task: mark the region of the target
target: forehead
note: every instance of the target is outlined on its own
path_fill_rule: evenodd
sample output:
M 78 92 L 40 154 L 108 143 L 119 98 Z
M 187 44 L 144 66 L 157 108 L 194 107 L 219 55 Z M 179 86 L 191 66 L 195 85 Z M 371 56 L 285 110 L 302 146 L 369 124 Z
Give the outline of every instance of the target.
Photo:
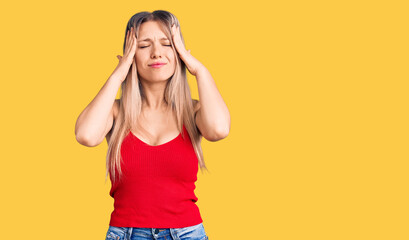
M 164 40 L 168 39 L 163 29 L 163 26 L 159 23 L 155 21 L 148 21 L 150 22 L 145 22 L 140 25 L 138 37 L 138 43 L 139 41 L 158 40 Z

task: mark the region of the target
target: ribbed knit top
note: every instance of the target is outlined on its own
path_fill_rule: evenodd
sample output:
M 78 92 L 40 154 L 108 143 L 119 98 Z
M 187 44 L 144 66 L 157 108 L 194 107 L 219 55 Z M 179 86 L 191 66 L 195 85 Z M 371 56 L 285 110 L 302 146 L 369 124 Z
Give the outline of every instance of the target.
M 160 145 L 154 146 L 148 144 L 142 141 L 138 138 L 130 131 L 124 139 L 122 143 L 121 150 L 122 159 L 121 166 L 123 175 L 121 180 L 111 185 L 110 196 L 114 198 L 114 209 L 112 213 L 109 225 L 119 227 L 164 228 L 181 228 L 195 225 L 203 222 L 198 207 L 196 203 L 198 199 L 194 192 L 198 169 L 198 160 L 188 133 L 183 124 L 183 136 L 181 132 L 175 139 Z

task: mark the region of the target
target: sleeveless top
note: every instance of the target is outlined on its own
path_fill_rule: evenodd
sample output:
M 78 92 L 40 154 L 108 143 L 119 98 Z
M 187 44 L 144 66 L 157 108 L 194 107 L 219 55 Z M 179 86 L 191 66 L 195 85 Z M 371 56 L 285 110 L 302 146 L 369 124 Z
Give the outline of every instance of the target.
M 110 196 L 114 198 L 114 209 L 112 213 L 109 225 L 119 227 L 160 228 L 181 228 L 196 225 L 203 222 L 198 207 L 196 203 L 198 199 L 194 192 L 198 169 L 198 160 L 196 155 L 188 133 L 183 124 L 183 136 L 181 132 L 175 139 L 160 145 L 154 146 L 148 144 L 139 139 L 130 131 L 124 139 L 122 143 L 121 150 L 122 161 L 121 162 L 122 178 L 111 185 Z

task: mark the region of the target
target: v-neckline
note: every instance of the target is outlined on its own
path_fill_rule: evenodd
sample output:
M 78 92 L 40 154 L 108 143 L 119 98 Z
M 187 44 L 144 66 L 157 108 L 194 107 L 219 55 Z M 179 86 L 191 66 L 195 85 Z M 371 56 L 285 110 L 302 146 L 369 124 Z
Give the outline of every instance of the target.
M 182 134 L 181 132 L 175 137 L 171 140 L 167 142 L 157 145 L 151 145 L 143 141 L 139 138 L 130 130 L 129 129 L 130 134 L 136 139 L 145 145 L 149 147 L 156 148 L 154 147 L 159 147 L 170 144 L 171 143 L 180 137 Z M 184 128 L 184 127 L 185 126 L 181 127 Z M 182 130 L 183 132 L 183 129 Z

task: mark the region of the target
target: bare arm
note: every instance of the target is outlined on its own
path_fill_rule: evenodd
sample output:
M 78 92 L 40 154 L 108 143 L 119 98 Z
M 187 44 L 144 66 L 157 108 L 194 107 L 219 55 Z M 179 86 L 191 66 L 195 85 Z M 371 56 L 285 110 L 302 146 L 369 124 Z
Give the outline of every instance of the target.
M 118 90 L 128 73 L 131 66 L 134 73 L 136 71 L 136 63 L 134 58 L 136 47 L 136 37 L 133 27 L 127 31 L 126 40 L 126 45 L 123 57 L 117 56 L 119 60 L 119 63 L 104 85 L 96 96 L 81 113 L 76 121 L 75 132 L 76 138 L 79 143 L 86 146 L 93 147 L 98 145 L 102 142 L 113 125 L 114 115 L 117 108 L 115 100 Z
M 197 127 L 204 138 L 209 141 L 217 141 L 227 137 L 230 130 L 230 113 L 210 73 L 203 64 L 190 54 L 190 50 L 186 50 L 181 37 L 180 27 L 172 24 L 172 36 L 175 43 L 175 46 L 181 59 L 185 64 L 189 72 L 196 77 L 198 88 L 200 102 L 195 110 L 195 120 Z
M 81 113 L 76 121 L 75 130 L 76 139 L 81 144 L 90 147 L 98 146 L 103 140 L 112 127 L 114 115 L 114 103 L 119 88 L 122 82 L 121 77 L 115 70 L 114 72 L 109 78 L 96 96 Z
M 198 103 L 198 108 L 195 119 L 196 124 L 201 133 L 206 140 L 214 142 L 226 138 L 229 133 L 230 129 L 230 114 L 228 109 L 223 99 L 216 86 L 215 82 L 212 77 L 209 71 L 203 66 L 197 71 L 196 76 L 200 101 Z

